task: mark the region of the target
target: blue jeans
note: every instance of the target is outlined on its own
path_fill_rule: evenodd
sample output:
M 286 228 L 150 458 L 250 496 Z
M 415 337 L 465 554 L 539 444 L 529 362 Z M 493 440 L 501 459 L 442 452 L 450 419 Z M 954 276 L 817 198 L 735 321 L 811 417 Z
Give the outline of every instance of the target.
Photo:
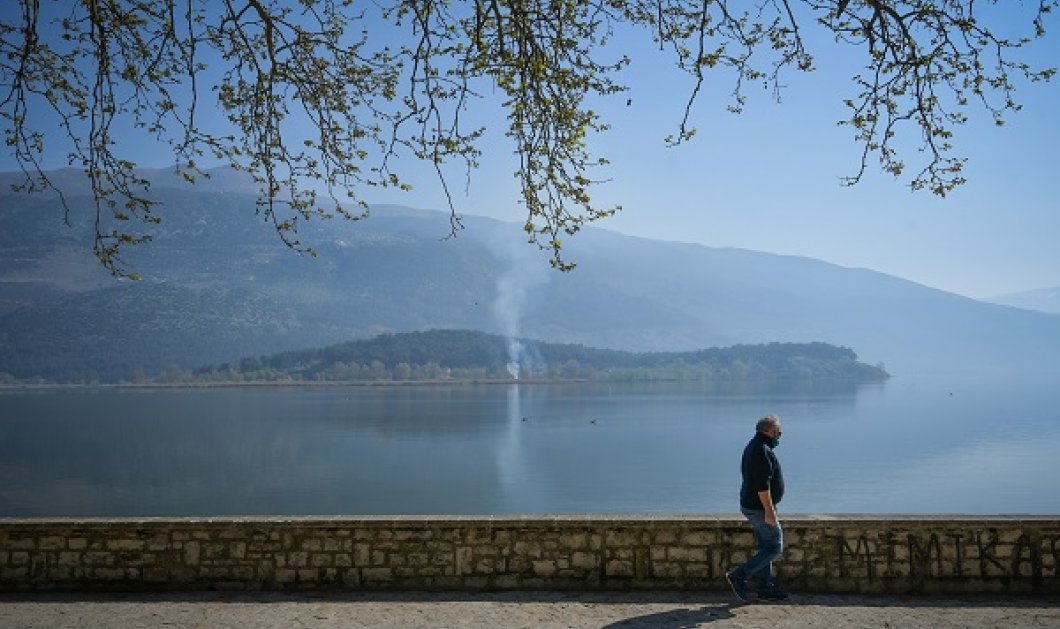
M 752 578 L 758 578 L 760 588 L 774 587 L 776 583 L 772 574 L 772 562 L 776 560 L 781 556 L 783 547 L 783 534 L 779 519 L 775 527 L 771 526 L 765 522 L 765 511 L 740 508 L 742 512 L 752 525 L 754 536 L 758 546 L 757 552 L 746 562 L 731 573 L 745 582 Z

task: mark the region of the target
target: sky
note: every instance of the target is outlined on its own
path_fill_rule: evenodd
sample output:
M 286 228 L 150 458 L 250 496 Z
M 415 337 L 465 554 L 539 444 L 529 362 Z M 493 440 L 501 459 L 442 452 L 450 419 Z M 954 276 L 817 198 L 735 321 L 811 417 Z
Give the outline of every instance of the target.
M 596 189 L 594 196 L 602 205 L 621 204 L 622 212 L 596 223 L 597 227 L 643 237 L 811 257 L 844 266 L 868 268 L 976 299 L 1060 284 L 1060 177 L 1056 151 L 1060 144 L 1060 81 L 1019 84 L 1020 112 L 1008 114 L 1005 125 L 997 128 L 986 109 L 971 109 L 972 121 L 958 129 L 955 144 L 965 158 L 967 183 L 943 198 L 908 188 L 908 180 L 881 173 L 873 161 L 864 180 L 853 188 L 841 185 L 840 178 L 855 173 L 861 151 L 849 127 L 835 124 L 847 116 L 843 100 L 857 95 L 851 79 L 860 65 L 826 38 L 813 41 L 817 70 L 811 73 L 788 72 L 779 104 L 768 90 L 750 87 L 745 112 L 734 115 L 725 110 L 733 83 L 728 75 L 710 75 L 692 116 L 698 135 L 686 144 L 668 148 L 662 139 L 677 130 L 692 79 L 672 68 L 672 61 L 649 46 L 631 47 L 632 64 L 624 78 L 632 90 L 604 109 L 614 127 L 592 145 L 613 162 L 605 172 L 610 181 Z M 516 162 L 505 159 L 511 149 L 500 141 L 473 177 L 469 194 L 455 198 L 460 211 L 522 221 L 525 217 L 512 176 Z M 1046 39 L 1037 41 L 1026 60 L 1048 66 L 1060 66 L 1060 20 Z M 435 183 L 425 177 L 403 203 L 424 207 L 445 207 Z M 577 236 L 564 241 L 564 254 L 577 261 Z M 907 169 L 913 171 L 916 155 L 908 155 Z
M 663 138 L 676 131 L 692 81 L 673 67 L 672 60 L 642 39 L 619 38 L 616 45 L 633 60 L 621 79 L 631 90 L 597 106 L 613 129 L 591 140 L 590 149 L 612 161 L 596 175 L 609 181 L 595 188 L 594 200 L 602 206 L 621 204 L 623 211 L 595 226 L 641 237 L 810 257 L 845 266 L 867 268 L 970 297 L 978 298 L 1060 285 L 1060 176 L 1055 151 L 1060 144 L 1060 78 L 1048 83 L 1019 83 L 1017 98 L 1023 111 L 1007 115 L 1005 127 L 997 127 L 983 108 L 971 108 L 972 121 L 956 130 L 957 152 L 967 158 L 966 183 L 942 200 L 928 192 L 910 192 L 908 181 L 881 174 L 873 161 L 863 181 L 854 187 L 841 186 L 840 178 L 855 172 L 861 151 L 850 128 L 835 124 L 847 115 L 843 100 L 857 95 L 850 78 L 860 69 L 855 56 L 810 27 L 807 37 L 818 70 L 809 74 L 788 71 L 780 104 L 769 90 L 748 86 L 748 102 L 742 115 L 726 112 L 733 77 L 724 73 L 708 74 L 703 94 L 692 113 L 698 136 L 679 147 L 666 147 Z M 497 128 L 504 120 L 488 117 L 482 162 L 465 193 L 462 171 L 450 169 L 458 212 L 522 222 L 526 219 L 513 173 L 517 163 L 510 145 Z M 363 192 L 365 201 L 432 209 L 446 209 L 445 197 L 431 170 L 406 159 L 400 165 L 415 188 L 409 193 L 376 189 Z M 1052 18 L 1049 35 L 1019 58 L 1043 66 L 1060 66 L 1060 19 Z M 164 167 L 173 161 L 162 151 L 140 146 L 129 149 L 142 167 Z M 576 236 L 564 242 L 565 257 L 577 263 L 580 245 Z M 525 246 L 522 231 L 513 227 L 513 246 Z M 0 170 L 14 170 L 12 159 L 0 155 Z M 63 166 L 60 154 L 52 154 L 50 166 Z M 907 155 L 908 170 L 915 171 L 915 155 Z M 1012 16 L 1003 14 L 1001 25 L 1008 27 Z

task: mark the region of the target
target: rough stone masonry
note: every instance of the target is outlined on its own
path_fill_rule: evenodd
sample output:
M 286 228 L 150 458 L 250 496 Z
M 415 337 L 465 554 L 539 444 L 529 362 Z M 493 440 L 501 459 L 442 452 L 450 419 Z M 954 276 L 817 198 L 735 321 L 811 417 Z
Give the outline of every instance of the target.
M 92 519 L 0 519 L 0 591 L 57 590 L 295 590 L 299 589 L 396 590 L 532 590 L 721 589 L 724 571 L 743 561 L 755 547 L 749 525 L 739 516 L 472 516 L 412 516 Z M 847 593 L 1060 593 L 1060 517 L 860 516 L 784 516 L 785 552 L 777 567 L 779 577 L 793 591 Z

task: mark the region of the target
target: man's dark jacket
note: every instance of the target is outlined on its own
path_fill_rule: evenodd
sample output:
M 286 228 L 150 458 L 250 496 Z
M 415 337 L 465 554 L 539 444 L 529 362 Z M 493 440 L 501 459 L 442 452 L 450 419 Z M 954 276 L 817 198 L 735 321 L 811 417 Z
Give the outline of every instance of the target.
M 765 509 L 757 493 L 769 489 L 775 506 L 780 502 L 784 493 L 784 483 L 780 464 L 771 446 L 771 437 L 757 431 L 744 450 L 741 463 L 742 481 L 740 496 L 741 508 L 760 510 Z

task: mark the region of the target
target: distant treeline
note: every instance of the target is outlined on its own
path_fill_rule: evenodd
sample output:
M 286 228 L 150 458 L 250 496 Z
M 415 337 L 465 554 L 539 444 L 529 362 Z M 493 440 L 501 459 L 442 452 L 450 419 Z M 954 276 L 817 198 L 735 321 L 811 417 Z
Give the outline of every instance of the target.
M 388 334 L 316 349 L 289 351 L 195 370 L 187 379 L 194 382 L 299 380 L 308 381 L 415 381 L 513 379 L 509 340 L 499 335 L 463 330 L 436 330 L 423 332 Z M 663 352 L 641 353 L 593 348 L 575 344 L 555 344 L 522 339 L 518 341 L 518 376 L 523 379 L 636 381 L 659 380 L 736 380 L 770 378 L 835 378 L 875 381 L 889 377 L 882 365 L 872 366 L 859 362 L 853 350 L 824 343 L 775 343 L 714 348 L 685 352 Z

